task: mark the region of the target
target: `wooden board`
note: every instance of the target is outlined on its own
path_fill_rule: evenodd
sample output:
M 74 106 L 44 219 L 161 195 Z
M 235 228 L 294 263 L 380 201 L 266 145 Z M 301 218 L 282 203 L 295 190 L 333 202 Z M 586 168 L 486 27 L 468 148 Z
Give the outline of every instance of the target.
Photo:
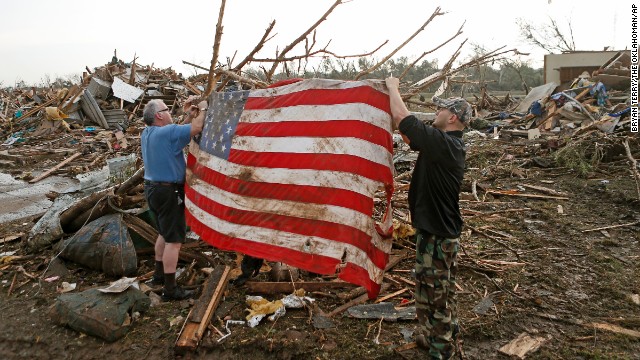
M 217 307 L 223 295 L 227 285 L 231 268 L 225 265 L 219 265 L 214 270 L 206 282 L 202 293 L 188 317 L 175 345 L 175 351 L 178 353 L 183 353 L 195 350 L 198 346 L 211 319 L 212 315 Z
M 81 153 L 76 153 L 71 156 L 58 164 L 52 168 L 46 171 L 42 174 L 28 182 L 32 184 L 41 180 L 47 177 L 52 173 L 57 170 L 61 168 L 68 163 L 81 156 L 83 154 Z

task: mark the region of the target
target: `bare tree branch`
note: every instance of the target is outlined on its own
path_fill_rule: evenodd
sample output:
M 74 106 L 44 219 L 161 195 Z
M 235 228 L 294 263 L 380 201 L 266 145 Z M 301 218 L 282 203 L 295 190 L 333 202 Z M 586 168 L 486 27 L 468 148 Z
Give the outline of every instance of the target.
M 354 58 L 368 56 L 372 55 L 388 42 L 387 40 L 377 48 L 370 52 L 362 54 L 348 55 L 338 55 L 333 52 L 326 49 L 326 47 L 320 50 L 318 50 L 301 55 L 294 56 L 283 58 L 273 58 L 253 59 L 250 61 L 255 62 L 269 62 L 269 63 L 278 61 L 282 62 L 289 61 L 293 61 L 307 58 L 317 56 L 321 54 L 330 55 L 335 58 L 345 59 L 346 58 Z
M 276 21 L 274 19 L 269 25 L 262 37 L 258 43 L 254 48 L 239 64 L 235 66 L 233 70 L 238 71 L 242 69 L 245 65 L 253 60 L 254 55 L 260 51 L 267 41 L 268 41 L 272 38 L 268 38 L 268 36 L 273 29 L 275 25 Z
M 456 34 L 455 34 L 447 40 L 436 47 L 430 50 L 425 52 L 416 59 L 413 63 L 408 66 L 398 78 L 401 80 L 404 78 L 411 68 L 413 68 L 424 56 L 437 50 L 451 41 L 463 33 L 462 31 L 463 27 L 466 22 L 466 20 L 460 27 L 457 32 Z
M 324 21 L 326 20 L 328 15 L 339 5 L 343 3 L 343 0 L 336 0 L 334 4 L 324 13 L 322 17 L 301 35 L 286 47 L 280 53 L 277 57 L 278 61 L 274 62 L 270 70 L 266 73 L 268 82 L 271 79 L 276 69 L 280 63 L 285 57 L 287 53 L 291 50 L 299 43 L 303 40 L 315 29 Z
M 262 81 L 251 80 L 251 79 L 241 76 L 231 71 L 218 68 L 214 70 L 216 74 L 223 75 L 241 83 L 246 84 L 252 87 L 257 88 L 264 88 L 268 87 L 268 84 Z
M 362 71 L 355 77 L 355 81 L 359 79 L 363 76 L 368 74 L 374 71 L 388 60 L 394 55 L 421 32 L 422 32 L 429 23 L 437 16 L 446 14 L 440 12 L 441 7 L 437 7 L 436 9 L 427 21 L 411 36 L 378 63 L 370 68 Z
M 413 88 L 407 93 L 402 95 L 403 101 L 410 98 L 434 83 L 452 75 L 474 66 L 480 65 L 495 61 L 498 56 L 511 52 L 518 54 L 520 53 L 515 49 L 499 51 L 505 47 L 505 45 L 488 53 L 462 64 L 456 68 L 452 69 L 451 66 L 454 60 L 459 56 L 461 47 L 468 40 L 465 40 L 456 51 L 449 61 L 443 67 L 443 69 L 427 78 L 420 81 L 421 82 L 416 83 L 417 87 Z

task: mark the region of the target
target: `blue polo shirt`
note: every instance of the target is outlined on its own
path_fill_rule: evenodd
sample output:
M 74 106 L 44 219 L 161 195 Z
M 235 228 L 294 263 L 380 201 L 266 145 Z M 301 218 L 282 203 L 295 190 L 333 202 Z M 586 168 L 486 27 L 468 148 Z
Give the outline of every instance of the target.
M 151 181 L 184 183 L 186 168 L 186 163 L 183 151 L 184 147 L 189 144 L 190 140 L 191 124 L 182 125 L 170 124 L 161 127 L 155 126 L 147 126 L 143 131 L 141 137 L 141 146 L 142 156 L 145 168 L 144 179 Z

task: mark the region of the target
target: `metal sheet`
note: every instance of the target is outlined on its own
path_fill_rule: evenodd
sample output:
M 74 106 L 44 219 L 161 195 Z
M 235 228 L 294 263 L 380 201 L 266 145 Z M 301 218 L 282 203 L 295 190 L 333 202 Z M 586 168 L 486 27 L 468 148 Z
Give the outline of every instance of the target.
M 112 87 L 113 92 L 115 97 L 122 99 L 125 101 L 132 103 L 136 101 L 144 91 L 136 87 L 130 85 L 118 78 L 115 78 Z
M 87 88 L 82 95 L 82 108 L 85 113 L 97 124 L 101 126 L 105 129 L 109 129 L 109 126 L 91 92 Z

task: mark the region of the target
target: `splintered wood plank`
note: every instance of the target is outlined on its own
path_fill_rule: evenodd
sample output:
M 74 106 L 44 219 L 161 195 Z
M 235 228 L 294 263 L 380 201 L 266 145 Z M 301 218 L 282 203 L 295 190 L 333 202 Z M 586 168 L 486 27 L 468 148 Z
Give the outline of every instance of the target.
M 71 156 L 45 172 L 39 176 L 29 181 L 32 184 L 41 180 L 47 177 L 52 173 L 57 170 L 61 168 L 65 165 L 82 155 L 82 153 L 76 153 Z
M 382 302 L 399 295 L 409 290 L 408 288 L 404 288 L 400 290 L 382 297 L 381 297 L 374 301 L 374 303 L 378 303 Z
M 229 266 L 224 266 L 222 273 L 217 281 L 216 280 L 217 285 L 212 296 L 207 308 L 201 320 L 198 328 L 196 334 L 199 340 L 201 339 L 211 319 L 212 315 L 217 307 L 223 295 L 226 288 L 228 282 L 231 269 Z M 215 268 L 213 275 L 217 275 Z
M 520 197 L 532 198 L 541 199 L 552 199 L 565 200 L 569 200 L 569 198 L 567 197 L 555 196 L 537 195 L 533 194 L 528 194 L 516 193 L 512 191 L 487 190 L 486 193 L 501 195 Z
M 16 234 L 6 236 L 2 238 L 0 238 L 0 244 L 3 244 L 15 241 L 20 239 L 20 238 L 25 234 L 21 232 Z
M 636 338 L 640 338 L 640 332 L 638 331 L 627 329 L 616 325 L 604 323 L 591 323 L 589 325 L 595 328 L 608 331 L 619 334 L 625 335 Z
M 190 313 L 180 334 L 176 342 L 175 351 L 179 353 L 183 353 L 195 350 L 199 344 L 206 329 L 211 319 L 213 313 L 217 307 L 227 285 L 231 268 L 225 265 L 219 265 L 214 270 L 204 285 L 203 291 Z
M 329 313 L 326 317 L 332 317 L 341 313 L 345 311 L 349 308 L 353 306 L 362 304 L 369 300 L 368 294 L 366 293 L 338 307 Z M 383 283 L 381 287 L 380 292 L 381 293 L 387 290 L 391 286 L 387 283 Z
M 518 337 L 514 339 L 510 342 L 499 349 L 499 352 L 510 356 L 514 356 L 520 359 L 524 359 L 526 355 L 530 352 L 536 351 L 547 339 L 543 337 L 533 337 L 525 333 L 521 333 Z
M 44 103 L 39 105 L 35 107 L 31 110 L 25 113 L 21 116 L 15 119 L 14 122 L 16 122 L 24 118 L 26 118 L 34 114 L 42 109 L 47 106 L 52 104 L 56 99 L 57 98 L 53 98 Z

